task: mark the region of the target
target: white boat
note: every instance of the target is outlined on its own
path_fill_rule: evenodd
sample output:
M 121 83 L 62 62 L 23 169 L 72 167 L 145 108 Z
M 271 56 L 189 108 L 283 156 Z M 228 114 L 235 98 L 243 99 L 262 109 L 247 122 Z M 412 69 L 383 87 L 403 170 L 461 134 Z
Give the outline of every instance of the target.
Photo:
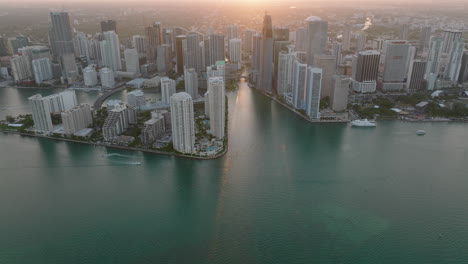
M 357 120 L 353 120 L 351 123 L 352 126 L 361 127 L 376 127 L 376 122 L 374 121 L 370 121 L 367 119 L 359 119 Z
M 417 130 L 416 133 L 418 135 L 425 135 L 426 133 L 426 131 L 424 130 Z

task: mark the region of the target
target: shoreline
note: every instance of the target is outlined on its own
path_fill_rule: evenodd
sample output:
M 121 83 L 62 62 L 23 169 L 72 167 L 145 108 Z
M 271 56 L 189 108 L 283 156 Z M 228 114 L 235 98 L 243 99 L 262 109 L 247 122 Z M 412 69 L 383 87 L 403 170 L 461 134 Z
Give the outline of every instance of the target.
M 223 150 L 215 155 L 203 157 L 204 156 L 196 156 L 188 155 L 180 153 L 167 152 L 163 151 L 146 149 L 137 148 L 125 146 L 112 145 L 103 143 L 98 143 L 83 141 L 64 138 L 59 138 L 42 135 L 26 133 L 21 132 L 13 131 L 0 130 L 1 133 L 7 134 L 11 134 L 29 137 L 49 139 L 50 140 L 63 141 L 73 143 L 77 143 L 95 146 L 105 147 L 123 150 L 134 151 L 145 153 L 155 154 L 162 155 L 178 157 L 190 159 L 201 160 L 212 160 L 217 159 L 223 157 L 227 153 L 228 149 L 227 143 Z
M 278 103 L 298 116 L 307 121 L 311 123 L 348 123 L 350 122 L 349 118 L 348 120 L 314 120 L 310 119 L 306 116 L 305 116 L 301 113 L 287 104 L 283 102 L 282 102 L 276 97 L 272 95 L 265 93 L 265 92 L 255 88 L 251 87 L 250 87 L 259 93 L 269 98 Z

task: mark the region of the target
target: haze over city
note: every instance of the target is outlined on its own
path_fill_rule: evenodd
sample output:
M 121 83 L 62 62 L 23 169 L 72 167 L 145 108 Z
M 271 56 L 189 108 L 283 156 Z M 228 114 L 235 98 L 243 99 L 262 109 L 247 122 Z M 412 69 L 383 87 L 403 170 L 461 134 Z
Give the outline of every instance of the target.
M 101 0 L 0 0 L 0 235 L 0 264 L 58 263 L 79 264 L 121 263 L 228 264 L 246 263 L 293 264 L 314 263 L 387 264 L 468 263 L 468 209 L 468 21 L 466 1 L 311 0 L 155 0 L 151 1 Z

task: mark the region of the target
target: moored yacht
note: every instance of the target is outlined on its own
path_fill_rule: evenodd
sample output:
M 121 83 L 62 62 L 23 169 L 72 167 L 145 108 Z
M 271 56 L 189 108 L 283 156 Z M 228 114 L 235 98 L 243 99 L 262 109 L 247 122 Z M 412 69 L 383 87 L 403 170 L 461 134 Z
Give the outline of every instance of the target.
M 361 127 L 376 127 L 376 122 L 374 121 L 370 121 L 367 119 L 357 119 L 359 120 L 354 120 L 351 122 L 352 126 Z

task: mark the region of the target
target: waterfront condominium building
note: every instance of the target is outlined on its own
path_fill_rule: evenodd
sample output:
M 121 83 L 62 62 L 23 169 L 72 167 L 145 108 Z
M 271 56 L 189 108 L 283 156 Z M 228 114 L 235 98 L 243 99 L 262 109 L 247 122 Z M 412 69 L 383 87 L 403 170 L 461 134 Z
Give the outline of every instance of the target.
M 115 86 L 115 82 L 114 73 L 112 69 L 108 68 L 102 68 L 100 71 L 100 75 L 101 83 L 102 87 L 109 88 L 111 88 Z
M 225 100 L 225 85 L 223 77 L 213 77 L 208 79 L 208 90 L 209 106 L 210 128 L 211 134 L 218 139 L 224 138 L 225 132 L 225 107 L 226 109 Z
M 145 97 L 144 92 L 138 89 L 139 90 L 134 90 L 132 91 L 127 93 L 127 100 L 129 105 L 135 107 L 135 108 L 139 108 L 142 106 L 146 105 L 146 101 Z
M 175 94 L 171 96 L 171 101 L 170 105 L 171 111 L 171 116 L 172 136 L 173 146 L 176 151 L 183 153 L 194 153 L 195 151 L 194 144 L 195 146 L 195 138 L 194 117 L 193 102 L 191 96 L 187 93 L 181 92 Z
M 406 89 L 410 92 L 425 90 L 426 86 L 425 80 L 424 78 L 426 67 L 427 62 L 422 60 L 417 60 L 413 59 L 410 64 L 408 72 L 408 76 L 406 85 Z
M 32 63 L 35 81 L 38 84 L 42 83 L 43 81 L 52 79 L 53 78 L 53 74 L 51 64 L 49 58 L 42 58 L 38 59 L 32 60 Z
M 310 67 L 307 67 L 306 88 L 306 94 L 305 111 L 309 118 L 316 119 L 320 118 L 320 98 L 322 78 L 322 69 Z
M 166 129 L 165 124 L 165 119 L 163 115 L 159 112 L 157 111 L 153 111 L 152 113 L 151 111 L 152 118 L 144 123 L 144 126 L 141 133 L 141 139 L 143 144 L 148 144 L 152 143 L 159 138 L 164 134 Z
M 321 86 L 322 84 L 321 93 L 321 98 L 328 97 L 326 96 L 331 97 L 331 92 L 333 85 L 333 75 L 335 75 L 336 71 L 336 59 L 335 55 L 323 54 L 315 54 L 314 57 L 314 67 L 323 69 L 322 70 L 322 79 Z
M 176 70 L 178 74 L 182 74 L 184 71 L 184 55 L 186 48 L 186 36 L 184 35 L 179 35 L 175 37 L 176 60 Z
M 198 78 L 197 73 L 194 68 L 186 68 L 184 72 L 185 90 L 185 92 L 189 94 L 193 98 L 191 99 L 196 99 L 199 97 L 198 90 Z
M 97 85 L 97 73 L 94 66 L 92 65 L 90 65 L 83 69 L 83 73 L 84 81 L 85 86 L 89 87 L 93 87 Z
M 124 132 L 128 128 L 130 124 L 136 123 L 137 119 L 136 115 L 136 111 L 133 107 L 120 102 L 119 104 L 115 104 L 111 110 L 110 110 L 102 128 L 103 136 L 105 141 L 109 141 L 113 139 Z
M 272 20 L 270 15 L 265 14 L 263 24 L 263 28 L 262 45 L 261 50 L 262 48 L 261 77 L 261 81 L 260 86 L 263 91 L 267 93 L 272 93 L 273 77 L 273 41 L 272 24 Z
M 74 107 L 67 111 L 61 113 L 61 118 L 62 118 L 64 134 L 68 135 L 72 135 L 81 130 L 87 128 L 93 123 L 91 109 L 90 105 L 86 104 L 81 104 Z
M 51 12 L 50 15 L 51 23 L 51 27 L 49 31 L 49 39 L 52 49 L 54 56 L 57 58 L 65 54 L 74 53 L 73 36 L 69 16 L 67 12 Z
M 242 56 L 242 43 L 241 39 L 237 38 L 234 38 L 229 40 L 229 58 L 230 62 L 232 62 L 236 63 L 241 62 Z
M 124 52 L 125 63 L 126 67 L 126 71 L 129 72 L 133 73 L 137 76 L 140 72 L 139 57 L 139 55 L 136 49 L 126 49 Z
M 77 78 L 79 74 L 78 69 L 76 62 L 74 53 L 67 53 L 69 54 L 64 54 L 59 58 L 61 58 L 60 63 L 61 61 L 62 74 L 63 78 L 67 80 L 70 84 L 71 83 Z
M 161 83 L 161 98 L 163 103 L 167 105 L 171 104 L 170 103 L 170 97 L 174 94 L 176 93 L 176 84 L 175 80 L 173 80 L 167 77 L 163 77 L 160 81 Z
M 74 39 L 75 50 L 77 57 L 80 57 L 84 62 L 89 63 L 90 61 L 89 41 L 88 38 L 86 34 L 82 32 L 76 32 Z
M 328 22 L 323 20 L 320 17 L 312 16 L 306 19 L 305 21 L 307 25 L 307 34 L 308 38 L 307 47 L 308 58 L 307 62 L 309 66 L 313 64 L 314 55 L 317 54 L 325 53 L 327 49 L 327 44 Z
M 307 64 L 302 62 L 306 61 L 296 57 L 294 61 L 293 79 L 292 88 L 292 105 L 297 109 L 305 109 L 305 92 L 306 86 L 307 68 Z
M 101 32 L 103 32 L 103 33 L 108 31 L 112 31 L 117 32 L 117 24 L 115 20 L 104 20 L 106 21 L 101 21 L 100 24 L 101 28 Z
M 252 65 L 251 78 L 252 82 L 256 84 L 258 88 L 259 87 L 260 87 L 262 68 L 261 70 L 262 60 L 262 38 L 261 34 L 255 34 L 252 38 Z
M 34 123 L 34 128 L 35 132 L 40 133 L 48 133 L 52 131 L 53 127 L 51 119 L 50 112 L 49 100 L 45 100 L 39 93 L 35 95 L 28 98 L 32 111 L 32 115 Z
M 118 35 L 113 31 L 104 32 L 104 40 L 100 44 L 102 60 L 103 66 L 108 67 L 115 71 L 119 71 L 122 70 L 121 58 L 120 53 L 120 44 Z
M 11 59 L 10 61 L 13 75 L 15 81 L 18 82 L 30 79 L 33 77 L 31 70 L 31 67 L 27 56 L 23 55 L 14 55 Z
M 293 73 L 295 58 L 294 50 L 294 46 L 289 46 L 287 51 L 280 51 L 278 59 L 277 82 L 277 89 L 278 95 L 282 96 L 286 96 L 287 93 L 289 97 L 292 90 L 293 80 Z
M 366 93 L 367 92 L 375 92 L 379 69 L 380 52 L 373 50 L 359 52 L 355 57 L 354 55 L 352 70 L 352 85 L 354 90 L 360 92 Z
M 42 98 L 44 100 L 48 100 L 49 104 L 49 108 L 51 113 L 58 113 L 70 110 L 78 104 L 76 94 L 74 90 L 69 90 L 55 94 L 50 95 Z
M 348 76 L 342 75 L 334 75 L 332 79 L 333 81 L 332 85 L 332 89 L 330 99 L 330 106 L 333 111 L 339 112 L 343 111 L 347 109 L 349 89 L 350 83 L 350 79 Z

